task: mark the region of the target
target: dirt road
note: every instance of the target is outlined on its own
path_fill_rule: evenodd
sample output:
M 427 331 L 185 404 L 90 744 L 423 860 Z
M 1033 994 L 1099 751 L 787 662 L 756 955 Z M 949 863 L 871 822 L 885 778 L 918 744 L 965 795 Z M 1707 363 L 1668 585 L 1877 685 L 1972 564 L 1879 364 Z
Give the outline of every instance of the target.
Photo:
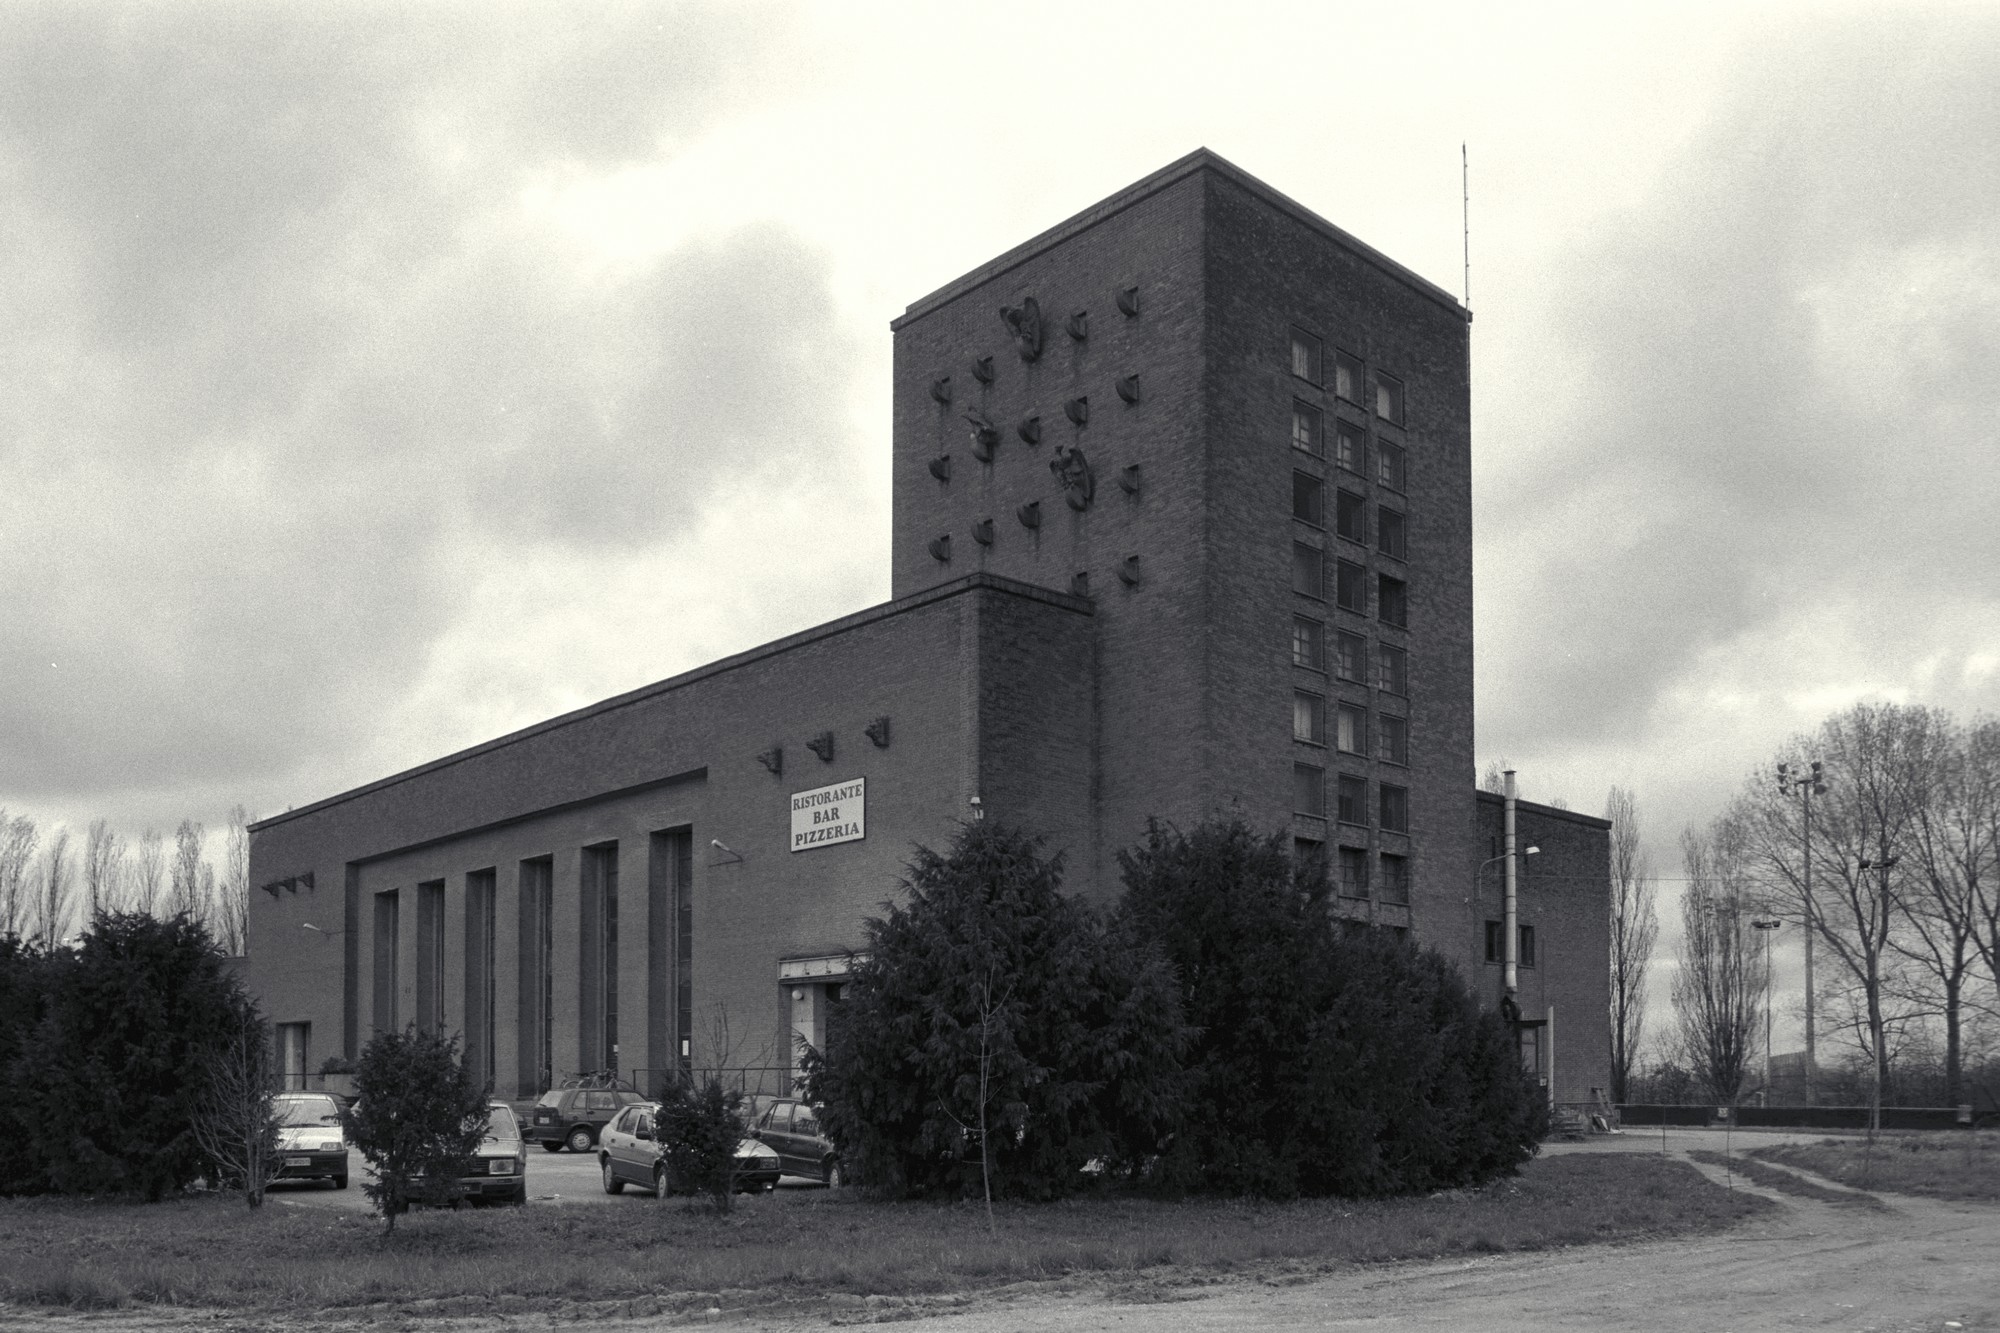
M 1730 1333 L 1752 1330 L 1826 1329 L 1913 1333 L 1918 1330 L 2000 1329 L 2000 1206 L 1882 1196 L 1889 1209 L 1876 1211 L 1767 1193 L 1782 1210 L 1722 1237 L 1365 1269 L 1302 1281 L 1254 1280 L 1178 1290 L 1168 1286 L 1138 1302 L 1109 1296 L 1052 1299 L 1027 1293 L 1008 1303 L 986 1303 L 966 1313 L 899 1321 L 899 1332 L 1014 1333 L 1097 1330 L 1167 1333 L 1284 1329 L 1436 1329 L 1515 1333 L 1553 1329 L 1622 1329 Z

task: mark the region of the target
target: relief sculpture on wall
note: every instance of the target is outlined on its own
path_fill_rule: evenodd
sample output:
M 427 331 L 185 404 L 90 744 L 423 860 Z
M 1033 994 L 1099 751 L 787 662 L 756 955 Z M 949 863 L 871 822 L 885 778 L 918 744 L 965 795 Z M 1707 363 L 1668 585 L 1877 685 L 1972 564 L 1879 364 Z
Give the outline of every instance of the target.
M 1026 297 L 1018 307 L 1001 307 L 1000 315 L 1014 340 L 1023 361 L 1035 361 L 1042 352 L 1043 328 L 1038 302 L 1032 297 Z
M 1066 500 L 1073 509 L 1082 511 L 1088 508 L 1094 495 L 1094 476 L 1082 450 L 1057 444 L 1055 454 L 1050 463 L 1050 469 L 1064 489 Z

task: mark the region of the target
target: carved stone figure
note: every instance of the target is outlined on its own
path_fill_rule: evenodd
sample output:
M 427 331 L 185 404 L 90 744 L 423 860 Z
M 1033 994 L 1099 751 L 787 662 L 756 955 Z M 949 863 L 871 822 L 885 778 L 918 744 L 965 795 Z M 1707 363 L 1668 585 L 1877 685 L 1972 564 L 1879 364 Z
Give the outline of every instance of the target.
M 973 438 L 973 454 L 983 462 L 992 462 L 994 450 L 1001 439 L 1001 432 L 991 421 L 978 412 L 967 411 L 962 414 L 965 420 L 971 425 Z
M 824 731 L 807 741 L 808 747 L 824 762 L 832 762 L 835 751 L 835 743 L 834 734 L 830 731 Z
M 783 768 L 783 750 L 781 746 L 775 746 L 771 749 L 758 754 L 755 758 L 774 775 L 781 775 Z
M 1038 302 L 1032 297 L 1026 297 L 1019 307 L 1001 307 L 1000 316 L 1014 339 L 1022 360 L 1032 362 L 1040 356 L 1043 344 L 1043 326 Z
M 865 733 L 873 744 L 878 748 L 887 749 L 890 742 L 890 718 L 886 715 L 875 718 L 865 729 Z
M 1050 465 L 1051 472 L 1063 487 L 1066 501 L 1074 509 L 1080 512 L 1088 508 L 1094 496 L 1094 476 L 1081 448 L 1068 448 L 1058 443 Z
M 972 372 L 976 380 L 982 384 L 991 385 L 996 378 L 993 363 L 993 358 L 989 356 L 975 359 L 972 363 Z

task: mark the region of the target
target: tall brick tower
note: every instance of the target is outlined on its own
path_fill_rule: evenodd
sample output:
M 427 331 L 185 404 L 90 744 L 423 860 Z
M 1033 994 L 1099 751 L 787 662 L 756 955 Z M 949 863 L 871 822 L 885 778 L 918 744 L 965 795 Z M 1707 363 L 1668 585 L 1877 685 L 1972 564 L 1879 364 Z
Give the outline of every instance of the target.
M 1090 597 L 1095 603 L 1098 848 L 1088 879 L 1100 893 L 1115 889 L 1111 851 L 1137 839 L 1148 816 L 1187 822 L 1210 812 L 1239 813 L 1260 829 L 1289 826 L 1302 851 L 1324 851 L 1350 914 L 1389 927 L 1470 933 L 1464 882 L 1474 857 L 1471 532 L 1467 312 L 1453 297 L 1204 149 L 1133 185 L 912 305 L 895 323 L 893 590 L 898 598 L 979 570 Z

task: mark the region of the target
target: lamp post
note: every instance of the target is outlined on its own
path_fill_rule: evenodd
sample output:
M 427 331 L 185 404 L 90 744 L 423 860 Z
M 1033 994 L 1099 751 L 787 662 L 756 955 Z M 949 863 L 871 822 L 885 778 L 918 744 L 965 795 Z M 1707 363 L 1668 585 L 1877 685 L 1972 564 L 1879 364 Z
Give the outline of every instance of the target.
M 1782 920 L 1774 918 L 1753 918 L 1751 924 L 1761 935 L 1764 942 L 1766 1030 L 1766 1037 L 1764 1053 L 1764 1105 L 1770 1105 L 1772 1090 L 1772 984 L 1771 949 L 1772 933 L 1784 926 Z
M 1879 1131 L 1882 1096 L 1882 1073 L 1886 1057 L 1882 1047 L 1884 1043 L 1884 1033 L 1878 1017 L 1871 1021 L 1870 1041 L 1873 1047 L 1872 1082 L 1869 1135 L 1871 1144 Z M 1889 909 L 1889 871 L 1898 864 L 1900 857 L 1886 854 L 1886 845 L 1883 853 L 1874 859 L 1860 859 L 1857 864 L 1860 871 L 1877 870 L 1880 876 L 1880 888 L 1877 902 L 1881 911 L 1886 914 Z M 1871 996 L 1871 1009 L 1876 1016 L 1880 1013 L 1879 997 Z
M 1515 955 L 1514 941 L 1510 938 L 1503 938 L 1501 956 L 1508 969 L 1503 980 L 1503 996 L 1510 1000 L 1516 989 L 1517 976 L 1513 970 Z M 1507 861 L 1514 853 L 1510 851 L 1503 852 L 1482 862 L 1475 872 L 1473 902 L 1479 902 L 1483 889 L 1483 874 L 1488 867 Z M 1513 894 L 1509 893 L 1507 909 L 1503 914 L 1503 928 L 1511 934 L 1514 928 Z M 1530 846 L 1520 851 L 1521 856 L 1539 855 L 1539 846 Z
M 1805 1069 L 1804 1073 L 1805 1099 L 1807 1106 L 1815 1103 L 1816 1068 L 1813 940 L 1816 927 L 1816 915 L 1811 886 L 1811 825 L 1812 797 L 1826 792 L 1821 761 L 1811 760 L 1808 773 L 1793 773 L 1788 764 L 1777 765 L 1777 784 L 1781 794 L 1798 796 L 1801 802 L 1803 851 L 1801 884 L 1803 909 L 1803 967 L 1805 1002 L 1804 1037 Z

